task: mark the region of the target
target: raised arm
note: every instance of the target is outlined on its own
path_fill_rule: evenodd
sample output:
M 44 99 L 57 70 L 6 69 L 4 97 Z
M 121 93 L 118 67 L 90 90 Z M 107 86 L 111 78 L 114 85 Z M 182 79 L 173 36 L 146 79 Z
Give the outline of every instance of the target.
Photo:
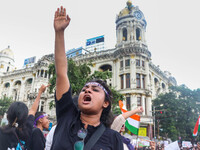
M 126 112 L 116 117 L 113 122 L 111 126 L 111 129 L 116 130 L 114 131 L 120 132 L 120 131 L 126 120 L 128 118 L 133 115 L 137 113 L 139 113 L 143 112 L 143 108 L 141 106 L 133 110 L 129 111 Z
M 37 111 L 39 105 L 40 99 L 40 98 L 42 94 L 42 93 L 47 89 L 45 88 L 50 86 L 50 84 L 46 86 L 44 85 L 42 85 L 39 90 L 38 94 L 30 110 L 29 111 L 29 115 L 31 115 L 35 116 L 35 114 Z
M 143 107 L 140 106 L 135 109 L 130 111 L 126 111 L 128 112 L 122 114 L 122 115 L 124 118 L 125 119 L 126 119 L 131 116 L 137 113 L 142 113 L 143 111 Z
M 56 83 L 56 99 L 59 100 L 61 100 L 60 99 L 64 93 L 68 91 L 70 86 L 69 84 L 69 80 L 67 74 L 67 60 L 65 52 L 64 32 L 64 31 L 69 24 L 70 23 L 70 19 L 68 15 L 66 15 L 66 9 L 61 6 L 60 9 L 59 7 L 55 13 L 54 21 L 55 37 L 55 58 L 56 76 L 57 74 Z

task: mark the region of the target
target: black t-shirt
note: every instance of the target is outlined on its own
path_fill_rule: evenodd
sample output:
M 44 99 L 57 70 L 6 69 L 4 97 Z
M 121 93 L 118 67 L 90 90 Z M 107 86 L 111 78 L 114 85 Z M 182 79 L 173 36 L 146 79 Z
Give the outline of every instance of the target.
M 81 122 L 80 117 L 80 113 L 77 109 L 72 100 L 71 93 L 71 87 L 68 92 L 66 92 L 58 102 L 56 99 L 56 108 L 57 122 L 57 126 L 55 130 L 53 141 L 52 145 L 51 150 L 73 150 L 74 148 L 74 143 L 81 140 L 77 135 L 78 130 L 82 128 L 84 128 L 84 124 Z M 117 132 L 107 127 L 103 134 L 96 143 L 93 147 L 92 150 L 123 150 L 123 146 L 121 138 L 121 135 Z M 84 141 L 85 145 L 87 142 L 91 136 L 97 129 L 100 125 L 96 127 L 88 125 L 87 131 L 87 135 Z
M 8 148 L 13 149 L 11 148 L 16 148 L 19 142 L 15 134 L 11 132 L 7 133 L 5 133 L 5 131 L 0 128 L 0 150 L 8 150 Z M 30 139 L 33 126 L 34 122 L 34 117 L 33 115 L 29 115 L 25 124 L 27 133 L 28 133 L 28 139 L 27 136 L 25 140 L 24 137 L 20 137 L 17 133 L 18 138 L 23 141 L 24 141 L 26 146 L 28 145 L 29 139 Z
M 45 146 L 46 139 L 45 138 L 42 132 L 39 128 L 34 128 L 32 131 L 32 133 L 30 145 L 30 149 L 33 150 L 44 150 Z

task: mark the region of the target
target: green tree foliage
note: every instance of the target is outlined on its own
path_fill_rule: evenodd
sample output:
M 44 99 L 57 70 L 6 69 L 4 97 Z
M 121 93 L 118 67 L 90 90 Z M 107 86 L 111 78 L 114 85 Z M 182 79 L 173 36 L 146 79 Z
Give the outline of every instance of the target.
M 200 89 L 196 90 L 192 90 L 188 88 L 184 85 L 181 85 L 181 86 L 174 87 L 176 86 L 170 87 L 170 92 L 168 93 L 159 95 L 154 101 L 153 99 L 153 106 L 156 106 L 156 120 L 160 120 L 159 121 L 159 128 L 161 129 L 159 135 L 163 137 L 168 137 L 172 139 L 172 140 L 176 140 L 180 137 L 185 140 L 189 140 L 193 139 L 192 135 L 194 127 L 199 115 L 200 110 L 198 105 L 195 103 L 200 100 Z M 158 126 L 157 121 L 156 122 L 156 129 Z M 159 105 L 163 104 L 163 106 L 162 107 Z M 158 129 L 155 130 L 158 131 Z
M 49 68 L 48 73 L 49 74 L 53 75 L 52 76 L 49 80 L 49 81 L 51 84 L 50 88 L 49 86 L 50 92 L 51 93 L 52 93 L 54 88 L 55 88 L 56 82 L 56 75 L 55 64 L 50 64 L 48 68 Z
M 95 71 L 93 72 L 95 73 L 91 74 L 90 66 L 93 64 L 91 62 L 86 64 L 87 63 L 77 65 L 72 59 L 68 59 L 68 75 L 70 83 L 72 90 L 72 94 L 73 96 L 78 95 L 83 87 L 87 81 L 89 81 L 93 79 L 101 79 L 105 81 L 106 79 L 110 79 L 112 77 L 112 73 L 109 71 L 99 72 L 101 71 Z M 113 95 L 113 102 L 112 109 L 114 112 L 115 113 L 119 114 L 119 108 L 117 107 L 119 99 L 123 100 L 123 96 L 112 87 L 110 87 L 112 91 Z M 52 63 L 49 67 L 49 73 L 53 74 L 53 75 L 50 79 L 51 86 L 50 87 L 50 92 L 53 92 L 54 88 L 55 90 L 56 82 L 56 78 L 55 65 L 53 64 Z M 54 101 L 51 101 L 49 105 L 50 109 L 54 107 L 55 107 Z
M 6 113 L 10 105 L 13 101 L 12 98 L 11 98 L 4 96 L 0 99 L 0 116 L 1 116 L 5 115 L 3 114 Z
M 117 115 L 121 114 L 121 109 L 120 109 L 118 104 L 119 102 L 119 100 L 124 100 L 124 96 L 117 91 L 112 87 L 111 86 L 111 90 L 113 94 L 113 95 L 112 110 L 113 114 Z

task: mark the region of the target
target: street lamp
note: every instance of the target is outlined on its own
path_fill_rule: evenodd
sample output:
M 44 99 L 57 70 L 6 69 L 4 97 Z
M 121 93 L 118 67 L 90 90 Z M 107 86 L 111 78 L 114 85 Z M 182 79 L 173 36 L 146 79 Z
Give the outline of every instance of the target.
M 160 106 L 153 106 L 153 111 L 154 117 L 153 121 L 154 119 L 154 138 L 155 136 L 155 108 L 158 107 L 162 107 L 164 105 L 162 104 L 158 105 Z

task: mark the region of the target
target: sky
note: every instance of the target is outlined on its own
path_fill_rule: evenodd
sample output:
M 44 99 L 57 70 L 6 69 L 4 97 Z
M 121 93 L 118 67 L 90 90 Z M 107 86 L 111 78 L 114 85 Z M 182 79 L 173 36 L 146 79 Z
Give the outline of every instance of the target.
M 62 5 L 65 7 L 71 19 L 71 22 L 65 32 L 66 50 L 83 46 L 85 46 L 86 39 L 102 35 L 105 35 L 105 44 L 107 49 L 114 48 L 116 43 L 116 27 L 115 22 L 116 16 L 126 5 L 127 0 L 45 0 L 20 0 L 14 1 L 12 0 L 0 1 L 0 51 L 10 46 L 10 49 L 14 52 L 15 64 L 18 69 L 22 68 L 24 61 L 24 59 L 35 56 L 38 61 L 43 55 L 54 53 L 54 36 L 53 21 L 55 10 Z M 200 61 L 199 57 L 200 51 L 199 47 L 200 41 L 200 25 L 199 16 L 200 12 L 199 5 L 200 4 L 199 0 L 132 0 L 133 5 L 138 7 L 143 13 L 147 22 L 146 36 L 148 48 L 152 55 L 152 62 L 157 66 L 158 64 L 162 71 L 168 71 L 176 78 L 178 85 L 185 84 L 188 88 L 193 89 L 200 88 Z

